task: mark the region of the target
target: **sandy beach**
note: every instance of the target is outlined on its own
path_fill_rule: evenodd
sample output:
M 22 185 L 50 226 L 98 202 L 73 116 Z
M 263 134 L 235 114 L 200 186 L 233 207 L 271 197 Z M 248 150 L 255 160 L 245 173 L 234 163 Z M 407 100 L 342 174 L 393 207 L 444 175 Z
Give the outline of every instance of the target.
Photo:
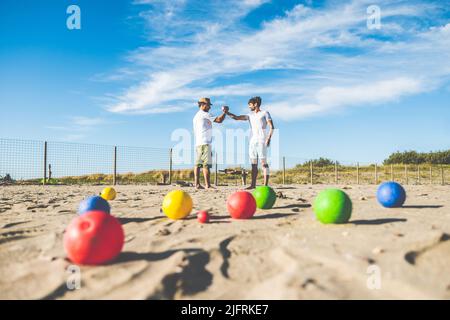
M 81 266 L 81 289 L 69 290 L 66 284 L 69 274 L 67 269 L 71 264 L 65 257 L 62 238 L 66 225 L 75 217 L 78 204 L 84 197 L 101 192 L 102 186 L 0 186 L 0 299 L 416 299 L 450 299 L 450 208 L 449 186 L 406 186 L 408 197 L 404 208 L 385 209 L 378 204 L 375 197 L 376 186 L 342 186 L 352 199 L 354 207 L 350 222 L 343 225 L 322 225 L 315 219 L 311 205 L 316 194 L 328 185 L 273 186 L 282 196 L 271 210 L 258 210 L 252 220 L 232 220 L 226 210 L 226 199 L 237 187 L 221 187 L 217 190 L 202 191 L 186 188 L 194 200 L 194 211 L 186 220 L 171 221 L 159 210 L 164 195 L 176 187 L 146 186 L 117 186 L 118 198 L 111 202 L 112 214 L 121 220 L 126 234 L 126 242 L 123 251 L 116 261 L 106 266 Z M 202 225 L 195 218 L 196 210 L 208 210 L 212 215 L 211 223 Z M 379 289 L 367 285 L 374 269 L 381 275 Z

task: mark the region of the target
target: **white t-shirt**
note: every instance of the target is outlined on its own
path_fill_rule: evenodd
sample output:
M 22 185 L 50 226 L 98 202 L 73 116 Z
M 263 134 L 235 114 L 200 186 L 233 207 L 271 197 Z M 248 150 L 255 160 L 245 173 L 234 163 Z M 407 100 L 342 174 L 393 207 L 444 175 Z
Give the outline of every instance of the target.
M 194 117 L 193 119 L 194 137 L 195 135 L 196 146 L 198 146 L 212 143 L 212 124 L 216 118 L 208 112 L 203 111 L 199 110 Z
M 251 128 L 251 136 L 250 143 L 265 142 L 267 138 L 268 134 L 266 129 L 268 124 L 268 120 L 272 120 L 269 112 L 260 110 L 262 111 L 256 112 L 258 113 L 252 112 L 247 115 Z

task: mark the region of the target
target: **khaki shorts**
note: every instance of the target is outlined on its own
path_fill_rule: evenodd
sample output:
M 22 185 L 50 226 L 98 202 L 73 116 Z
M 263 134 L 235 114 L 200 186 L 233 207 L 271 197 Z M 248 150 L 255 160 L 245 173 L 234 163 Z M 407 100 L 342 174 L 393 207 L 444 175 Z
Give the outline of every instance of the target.
M 207 144 L 199 146 L 196 147 L 197 156 L 196 159 L 195 166 L 199 167 L 210 168 L 212 167 L 212 158 L 211 145 Z

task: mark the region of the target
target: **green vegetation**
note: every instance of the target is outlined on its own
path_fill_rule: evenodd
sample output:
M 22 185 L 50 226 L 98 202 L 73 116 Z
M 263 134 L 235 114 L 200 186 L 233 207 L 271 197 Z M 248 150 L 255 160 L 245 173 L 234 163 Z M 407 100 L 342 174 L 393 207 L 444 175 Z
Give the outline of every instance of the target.
M 433 164 L 450 164 L 450 149 L 445 151 L 441 151 L 424 153 L 419 153 L 415 151 L 396 152 L 392 154 L 383 162 L 385 165 L 392 164 L 426 164 L 424 163 Z
M 359 181 L 360 184 L 375 184 L 375 178 L 377 175 L 377 184 L 383 181 L 393 180 L 403 184 L 441 184 L 443 179 L 447 185 L 450 181 L 450 165 L 432 165 L 428 164 L 418 165 L 383 165 L 375 167 L 376 165 L 360 166 L 358 170 L 356 166 L 348 166 L 338 165 L 337 170 L 338 184 L 355 184 Z M 309 184 L 311 181 L 311 174 L 309 166 L 296 166 L 295 168 L 287 169 L 285 173 L 285 184 Z M 313 167 L 313 184 L 335 184 L 336 178 L 335 166 Z M 283 183 L 283 171 L 276 171 L 271 174 L 271 182 L 279 184 Z
M 441 184 L 443 177 L 445 183 L 450 183 L 450 165 L 434 165 L 426 164 L 412 165 L 408 164 L 382 165 L 377 166 L 373 165 L 360 166 L 357 170 L 356 166 L 337 165 L 338 184 L 356 184 L 359 178 L 359 184 L 375 184 L 375 174 L 379 184 L 381 181 L 394 180 L 406 184 Z M 117 175 L 117 184 L 168 184 L 168 171 L 156 170 L 140 173 L 129 173 Z M 53 178 L 46 183 L 53 185 L 87 184 L 92 185 L 109 185 L 113 183 L 113 175 L 93 174 L 91 175 Z M 309 184 L 311 180 L 311 173 L 309 163 L 305 163 L 286 170 L 285 179 L 285 184 Z M 313 165 L 313 184 L 335 184 L 336 178 L 335 165 L 324 165 L 325 161 L 320 160 L 320 165 Z M 219 185 L 241 186 L 243 178 L 238 174 L 234 175 L 219 173 L 218 178 Z M 172 183 L 179 181 L 192 184 L 194 179 L 192 169 L 185 170 L 173 170 L 172 175 Z M 279 184 L 283 183 L 283 170 L 272 170 L 270 179 L 271 183 Z M 13 183 L 24 184 L 42 184 L 42 178 L 24 181 L 16 181 Z M 250 181 L 250 172 L 247 170 L 247 185 Z M 211 182 L 215 182 L 215 175 L 212 171 Z M 263 180 L 261 170 L 257 181 Z
M 320 157 L 319 159 L 315 159 L 305 162 L 302 164 L 297 164 L 296 166 L 297 168 L 304 167 L 309 167 L 312 161 L 313 166 L 316 167 L 321 167 L 334 166 L 335 164 L 335 162 L 329 159 Z
M 423 153 L 420 153 L 416 151 L 409 151 L 397 152 L 393 153 L 386 159 L 383 162 L 384 165 L 399 164 L 431 164 L 438 165 L 436 164 L 450 165 L 450 150 L 446 150 L 444 151 L 439 151 Z M 298 168 L 305 167 L 309 167 L 312 161 L 314 167 L 319 167 L 334 166 L 335 161 L 325 158 L 320 157 L 319 159 L 314 159 L 295 166 Z

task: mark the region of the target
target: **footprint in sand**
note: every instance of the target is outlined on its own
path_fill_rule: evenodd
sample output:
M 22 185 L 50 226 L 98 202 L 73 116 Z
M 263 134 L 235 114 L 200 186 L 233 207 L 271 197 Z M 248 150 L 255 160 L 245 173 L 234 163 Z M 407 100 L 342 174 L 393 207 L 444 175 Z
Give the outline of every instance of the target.
M 61 210 L 56 211 L 59 213 L 76 213 L 72 210 L 65 209 Z
M 7 211 L 11 209 L 13 207 L 3 206 L 5 207 L 0 207 L 0 213 L 6 212 Z
M 166 228 L 159 230 L 157 233 L 157 235 L 166 236 L 171 234 L 171 232 L 167 229 Z
M 10 223 L 8 223 L 2 226 L 4 227 L 1 228 L 11 228 L 11 227 L 26 223 L 30 222 L 30 220 L 26 221 L 25 221 Z
M 40 205 L 31 206 L 27 207 L 27 210 L 40 209 L 48 208 L 50 206 L 47 204 L 38 204 Z
M 282 227 L 281 226 L 291 225 L 293 223 L 289 221 L 286 222 L 281 222 L 276 224 L 276 226 Z
M 31 228 L 29 229 L 25 229 L 6 232 L 0 234 L 0 244 L 13 241 L 16 240 L 20 240 L 36 236 L 45 232 L 45 230 L 43 229 L 35 228 Z

